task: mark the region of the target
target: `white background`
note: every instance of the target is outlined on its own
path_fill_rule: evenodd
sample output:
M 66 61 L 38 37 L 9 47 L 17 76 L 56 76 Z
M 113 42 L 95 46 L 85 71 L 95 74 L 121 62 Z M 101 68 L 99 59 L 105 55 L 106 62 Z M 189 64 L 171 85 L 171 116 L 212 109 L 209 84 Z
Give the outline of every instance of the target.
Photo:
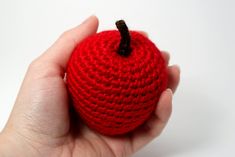
M 56 0 L 52 1 L 44 0 L 23 0 L 19 1 L 11 0 L 0 0 L 0 130 L 4 127 L 14 103 L 15 98 L 29 63 L 51 45 L 61 33 L 67 29 L 79 24 L 83 19 L 92 14 L 96 14 L 100 20 L 100 24 L 99 31 L 106 29 L 115 29 L 114 22 L 119 19 L 125 19 L 131 29 L 139 29 L 147 31 L 150 37 L 157 45 L 160 49 L 167 50 L 171 53 L 171 64 L 179 64 L 181 68 L 182 74 L 181 84 L 174 98 L 174 109 L 173 114 L 169 123 L 163 134 L 149 145 L 136 154 L 135 157 L 211 157 L 235 157 L 235 116 L 234 85 L 235 77 L 234 73 L 235 61 L 235 0 L 114 0 Z

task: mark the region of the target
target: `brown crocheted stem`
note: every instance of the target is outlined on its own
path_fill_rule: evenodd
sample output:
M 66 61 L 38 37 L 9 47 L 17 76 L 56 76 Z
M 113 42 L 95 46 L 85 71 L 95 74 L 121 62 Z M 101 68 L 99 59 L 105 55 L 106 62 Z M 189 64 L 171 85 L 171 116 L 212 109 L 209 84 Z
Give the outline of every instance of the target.
M 116 22 L 116 26 L 120 33 L 121 37 L 121 39 L 117 53 L 123 56 L 127 56 L 129 55 L 131 51 L 130 42 L 131 40 L 129 31 L 127 26 L 124 20 L 120 20 Z

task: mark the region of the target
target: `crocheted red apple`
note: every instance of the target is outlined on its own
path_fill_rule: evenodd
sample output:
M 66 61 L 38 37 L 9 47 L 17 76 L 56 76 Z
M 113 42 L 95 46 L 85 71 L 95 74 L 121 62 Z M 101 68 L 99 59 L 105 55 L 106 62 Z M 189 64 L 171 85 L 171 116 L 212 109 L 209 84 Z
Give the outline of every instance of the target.
M 67 67 L 67 86 L 75 109 L 80 116 L 89 127 L 104 135 L 119 135 L 127 133 L 133 130 L 145 122 L 149 118 L 156 108 L 160 95 L 167 86 L 168 77 L 165 62 L 158 48 L 146 37 L 135 31 L 129 31 L 124 21 L 121 20 L 116 23 L 118 30 L 103 31 L 87 38 L 78 45 L 72 54 Z

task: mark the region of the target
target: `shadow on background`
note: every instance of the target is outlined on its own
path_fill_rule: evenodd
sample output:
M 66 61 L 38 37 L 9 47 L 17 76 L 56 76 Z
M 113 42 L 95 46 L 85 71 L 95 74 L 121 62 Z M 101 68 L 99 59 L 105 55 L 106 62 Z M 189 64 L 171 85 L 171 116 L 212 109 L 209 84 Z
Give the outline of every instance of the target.
M 201 148 L 204 148 L 213 143 L 213 139 L 215 139 L 217 129 L 221 123 L 221 118 L 223 111 L 215 106 L 218 106 L 218 102 L 214 102 L 212 97 L 213 97 L 207 89 L 206 82 L 195 81 L 191 80 L 185 80 L 183 84 L 181 80 L 181 84 L 174 101 L 173 110 L 173 114 L 169 123 L 166 129 L 160 137 L 156 139 L 152 144 L 146 147 L 139 152 L 134 155 L 134 157 L 167 157 L 180 156 L 189 152 L 196 151 Z

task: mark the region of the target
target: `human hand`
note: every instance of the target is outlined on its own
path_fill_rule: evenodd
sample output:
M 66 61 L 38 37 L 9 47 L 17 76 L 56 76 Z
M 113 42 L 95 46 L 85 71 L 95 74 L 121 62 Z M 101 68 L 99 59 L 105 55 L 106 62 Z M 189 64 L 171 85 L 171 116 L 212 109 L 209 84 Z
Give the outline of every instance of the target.
M 172 92 L 176 90 L 179 80 L 179 68 L 176 66 L 168 66 L 169 78 L 169 88 L 163 92 L 158 103 L 158 108 L 153 116 L 145 124 L 129 134 L 117 137 L 109 137 L 101 135 L 91 130 L 81 122 L 74 112 L 69 106 L 69 101 L 64 78 L 66 65 L 71 53 L 77 44 L 90 35 L 96 33 L 98 25 L 98 19 L 94 16 L 92 16 L 80 25 L 62 34 L 60 38 L 44 53 L 30 64 L 27 73 L 23 82 L 10 117 L 4 129 L 0 135 L 0 155 L 9 157 L 11 156 L 38 157 L 45 156 L 75 157 L 79 156 L 84 157 L 119 157 L 130 156 L 144 146 L 161 133 L 167 122 L 171 114 L 172 106 Z M 163 56 L 168 64 L 169 56 L 166 52 L 162 52 Z

